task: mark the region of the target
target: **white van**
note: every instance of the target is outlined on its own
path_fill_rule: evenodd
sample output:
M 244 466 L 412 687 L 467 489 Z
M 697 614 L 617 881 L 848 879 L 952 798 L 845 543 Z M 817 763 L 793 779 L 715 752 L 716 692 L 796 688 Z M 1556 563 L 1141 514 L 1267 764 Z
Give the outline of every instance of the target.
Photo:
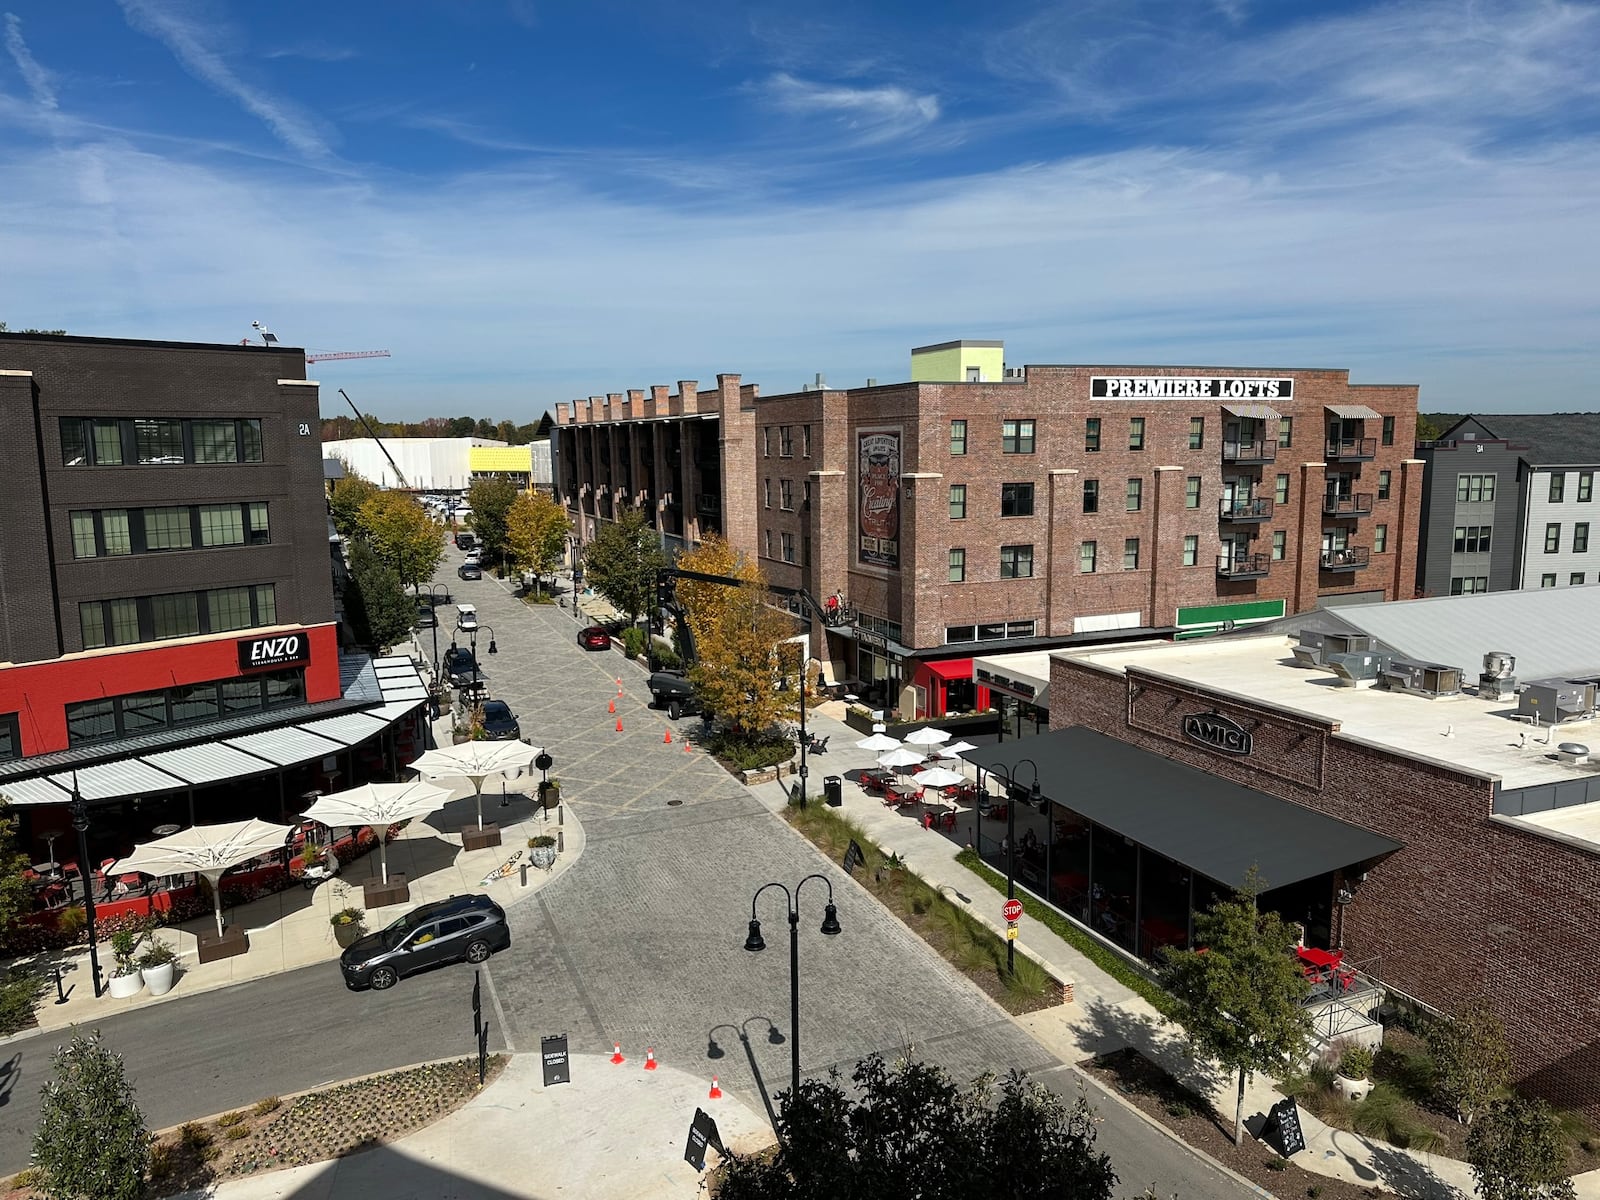
M 475 631 L 479 626 L 478 617 L 475 606 L 470 604 L 459 604 L 457 615 L 457 629 L 464 631 Z

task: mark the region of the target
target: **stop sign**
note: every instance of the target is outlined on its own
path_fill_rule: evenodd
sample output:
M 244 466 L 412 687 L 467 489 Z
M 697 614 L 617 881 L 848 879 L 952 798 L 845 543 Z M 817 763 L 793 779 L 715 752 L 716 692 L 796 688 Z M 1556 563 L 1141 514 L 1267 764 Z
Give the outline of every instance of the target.
M 1005 920 L 1009 922 L 1018 921 L 1023 914 L 1023 903 L 1018 899 L 1013 898 L 1007 900 L 1003 907 L 1003 915 Z

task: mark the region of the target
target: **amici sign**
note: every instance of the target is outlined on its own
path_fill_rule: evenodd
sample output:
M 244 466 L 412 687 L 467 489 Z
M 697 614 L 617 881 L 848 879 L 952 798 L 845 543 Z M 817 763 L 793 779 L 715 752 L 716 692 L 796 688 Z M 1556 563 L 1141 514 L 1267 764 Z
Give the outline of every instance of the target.
M 1182 720 L 1182 731 L 1188 740 L 1218 752 L 1242 757 L 1250 755 L 1253 749 L 1252 734 L 1235 721 L 1217 712 L 1187 714 Z

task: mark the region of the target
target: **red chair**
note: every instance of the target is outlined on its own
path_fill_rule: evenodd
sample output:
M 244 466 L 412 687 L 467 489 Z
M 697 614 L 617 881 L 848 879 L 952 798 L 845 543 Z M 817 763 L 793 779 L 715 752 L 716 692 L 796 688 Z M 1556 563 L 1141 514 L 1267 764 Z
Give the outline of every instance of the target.
M 942 822 L 943 828 L 947 831 L 955 831 L 957 820 L 957 814 L 953 811 L 943 813 Z

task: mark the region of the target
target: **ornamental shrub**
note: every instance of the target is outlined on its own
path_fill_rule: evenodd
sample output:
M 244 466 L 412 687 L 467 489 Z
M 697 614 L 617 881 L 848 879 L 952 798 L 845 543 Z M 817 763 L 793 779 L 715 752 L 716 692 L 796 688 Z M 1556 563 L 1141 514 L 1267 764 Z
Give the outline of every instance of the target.
M 57 1049 L 51 1060 L 56 1077 L 43 1085 L 40 1121 L 33 1141 L 33 1163 L 41 1174 L 42 1190 L 50 1197 L 94 1197 L 98 1200 L 138 1200 L 143 1195 L 153 1141 L 125 1072 L 122 1058 L 104 1045 L 98 1031 L 91 1035 L 76 1034 L 70 1043 Z

